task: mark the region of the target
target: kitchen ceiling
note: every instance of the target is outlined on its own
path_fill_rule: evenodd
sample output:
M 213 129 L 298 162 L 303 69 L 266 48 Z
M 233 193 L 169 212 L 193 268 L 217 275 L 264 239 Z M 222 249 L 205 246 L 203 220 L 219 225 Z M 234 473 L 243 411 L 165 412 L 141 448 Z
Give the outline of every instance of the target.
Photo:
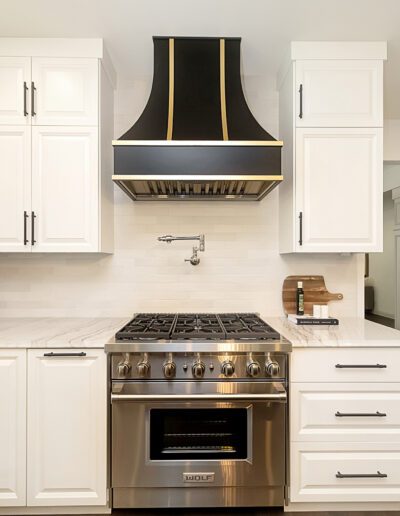
M 136 77 L 152 76 L 153 55 L 152 36 L 162 34 L 209 36 L 242 36 L 243 75 L 275 75 L 291 40 L 388 40 L 388 61 L 385 67 L 385 118 L 400 118 L 400 33 L 398 29 L 400 17 L 400 2 L 396 0 L 203 0 L 72 0 L 65 2 L 50 0 L 0 0 L 0 36 L 5 37 L 104 37 L 120 80 L 128 81 Z

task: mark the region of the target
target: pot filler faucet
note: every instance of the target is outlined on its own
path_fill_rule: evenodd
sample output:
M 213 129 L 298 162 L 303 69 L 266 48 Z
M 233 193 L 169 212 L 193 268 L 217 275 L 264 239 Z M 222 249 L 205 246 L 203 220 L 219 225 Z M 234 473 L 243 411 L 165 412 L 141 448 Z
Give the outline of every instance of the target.
M 166 243 L 170 244 L 174 241 L 183 240 L 187 241 L 198 240 L 199 242 L 199 246 L 193 246 L 193 253 L 190 259 L 185 259 L 185 262 L 189 262 L 193 265 L 197 265 L 200 263 L 200 259 L 198 256 L 198 251 L 205 252 L 205 234 L 195 236 L 180 236 L 182 237 L 177 236 L 167 235 L 158 237 L 158 241 L 166 242 Z

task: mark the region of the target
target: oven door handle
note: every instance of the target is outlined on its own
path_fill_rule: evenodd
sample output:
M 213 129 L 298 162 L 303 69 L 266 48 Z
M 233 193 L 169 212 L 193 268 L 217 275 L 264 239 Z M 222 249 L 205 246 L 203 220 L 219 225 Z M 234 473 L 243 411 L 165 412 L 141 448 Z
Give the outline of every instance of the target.
M 111 402 L 126 401 L 166 401 L 171 400 L 180 401 L 180 400 L 184 401 L 215 400 L 228 402 L 232 400 L 239 401 L 245 400 L 248 401 L 267 401 L 284 402 L 287 400 L 287 396 L 286 392 L 278 392 L 280 393 L 260 394 L 180 394 L 176 395 L 166 394 L 111 394 Z

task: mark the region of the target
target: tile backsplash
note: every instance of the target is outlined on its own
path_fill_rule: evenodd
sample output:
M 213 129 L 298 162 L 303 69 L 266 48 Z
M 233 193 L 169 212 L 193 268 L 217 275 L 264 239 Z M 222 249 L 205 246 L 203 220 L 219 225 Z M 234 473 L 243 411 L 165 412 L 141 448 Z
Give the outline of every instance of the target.
M 266 315 L 278 315 L 282 314 L 281 291 L 283 279 L 290 274 L 324 274 L 329 291 L 343 293 L 345 299 L 331 304 L 331 314 L 338 316 L 362 316 L 363 292 L 363 256 L 326 254 L 310 255 L 278 255 L 278 193 L 276 189 L 260 203 L 196 202 L 162 202 L 134 203 L 116 187 L 115 192 L 115 251 L 113 255 L 57 254 L 0 254 L 0 316 L 127 316 L 137 311 L 256 311 Z M 122 85 L 116 93 L 115 104 L 115 133 L 117 137 L 130 127 L 140 113 L 147 97 L 150 83 L 148 78 L 134 84 Z M 271 134 L 278 137 L 277 94 L 273 87 L 261 78 L 246 78 L 248 102 L 258 119 Z M 191 256 L 192 242 L 176 242 L 168 244 L 157 241 L 157 237 L 164 234 L 191 235 L 204 233 L 206 237 L 206 248 L 197 267 L 183 261 Z

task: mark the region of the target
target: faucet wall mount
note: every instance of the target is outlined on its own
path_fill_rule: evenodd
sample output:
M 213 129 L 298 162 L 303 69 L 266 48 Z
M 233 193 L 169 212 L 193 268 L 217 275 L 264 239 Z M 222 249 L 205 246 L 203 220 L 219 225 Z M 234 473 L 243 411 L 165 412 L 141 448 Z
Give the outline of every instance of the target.
M 199 241 L 199 246 L 193 246 L 192 250 L 193 254 L 192 254 L 191 258 L 183 260 L 186 262 L 190 262 L 193 265 L 198 265 L 200 262 L 200 257 L 198 256 L 198 252 L 205 252 L 205 234 L 201 234 L 196 236 L 178 236 L 166 235 L 158 237 L 158 241 L 166 242 L 166 243 L 170 244 L 174 241 L 183 240 L 191 241 L 195 240 Z

